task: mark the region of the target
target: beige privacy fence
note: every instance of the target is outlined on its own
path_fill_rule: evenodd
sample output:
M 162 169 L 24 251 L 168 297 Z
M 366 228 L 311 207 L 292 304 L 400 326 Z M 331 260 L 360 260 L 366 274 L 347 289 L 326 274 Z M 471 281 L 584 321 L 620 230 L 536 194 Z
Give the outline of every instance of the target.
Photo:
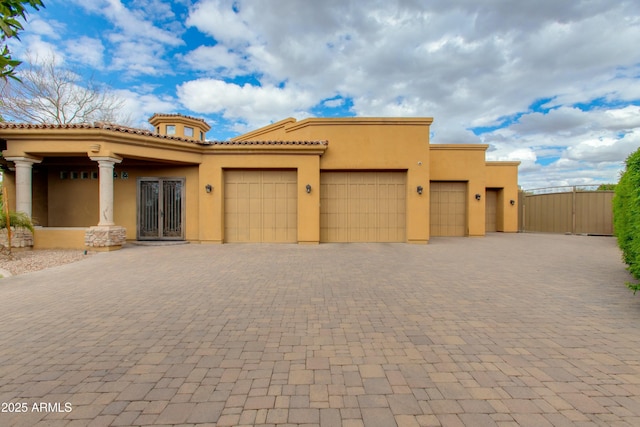
M 597 191 L 588 187 L 566 186 L 564 187 L 553 187 L 522 191 L 519 195 L 519 231 L 601 235 L 613 235 L 613 223 L 612 200 L 614 195 L 614 191 Z

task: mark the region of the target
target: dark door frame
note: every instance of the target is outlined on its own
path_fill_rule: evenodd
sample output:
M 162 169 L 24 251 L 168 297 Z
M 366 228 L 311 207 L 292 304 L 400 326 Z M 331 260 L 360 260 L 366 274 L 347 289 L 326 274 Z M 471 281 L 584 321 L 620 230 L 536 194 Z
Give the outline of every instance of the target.
M 185 185 L 186 179 L 183 177 L 138 177 L 136 185 L 136 236 L 137 240 L 185 240 Z M 143 201 L 142 199 L 146 195 L 141 190 L 143 182 L 153 182 L 157 183 L 157 200 Z M 175 182 L 179 183 L 178 194 L 174 193 L 174 204 L 165 196 L 170 196 L 164 183 Z M 150 230 L 152 233 L 144 233 L 147 224 L 156 226 Z M 145 206 L 150 209 L 145 212 L 144 210 Z M 156 229 L 158 233 L 153 233 Z M 153 224 L 156 220 L 157 224 Z

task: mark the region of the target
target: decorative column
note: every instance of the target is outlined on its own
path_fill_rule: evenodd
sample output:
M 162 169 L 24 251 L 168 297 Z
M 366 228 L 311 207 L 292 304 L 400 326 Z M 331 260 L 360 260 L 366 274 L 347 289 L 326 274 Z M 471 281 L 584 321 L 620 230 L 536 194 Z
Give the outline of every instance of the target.
M 114 180 L 113 173 L 115 164 L 119 163 L 123 160 L 109 157 L 91 157 L 91 159 L 98 162 L 99 168 L 99 199 L 100 219 L 98 225 L 101 226 L 106 226 L 115 225 L 113 218 L 114 206 L 113 208 L 114 198 Z
M 33 164 L 39 163 L 43 160 L 29 157 L 6 157 L 7 160 L 14 162 L 16 175 L 16 211 L 26 213 L 31 219 L 32 213 L 32 168 Z
M 31 219 L 32 215 L 32 170 L 33 164 L 41 163 L 42 159 L 28 156 L 17 156 L 15 157 L 6 157 L 6 160 L 13 162 L 15 165 L 15 195 L 16 211 L 24 213 Z M 33 247 L 34 235 L 27 229 L 11 227 L 12 238 L 11 241 L 11 246 L 15 248 Z M 2 241 L 2 245 L 6 247 L 8 243 L 8 230 L 3 229 L 0 235 L 0 241 Z
M 110 157 L 90 157 L 91 160 L 98 162 L 99 168 L 99 222 L 97 226 L 90 227 L 85 234 L 85 245 L 96 249 L 111 250 L 119 249 L 126 240 L 126 229 L 120 226 L 116 226 L 114 222 L 114 165 L 121 162 L 122 158 Z

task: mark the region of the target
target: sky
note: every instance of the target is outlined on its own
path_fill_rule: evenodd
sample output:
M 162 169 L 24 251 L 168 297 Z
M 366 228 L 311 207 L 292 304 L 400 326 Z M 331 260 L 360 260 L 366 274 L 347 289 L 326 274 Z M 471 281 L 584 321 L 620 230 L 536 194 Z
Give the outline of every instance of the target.
M 637 0 L 386 0 L 382 1 L 338 0 L 175 0 L 44 0 L 46 9 L 30 12 L 19 42 L 12 42 L 11 48 L 17 57 L 54 55 L 60 66 L 104 84 L 123 100 L 134 127 L 150 128 L 146 120 L 155 113 L 179 113 L 205 119 L 212 126 L 208 140 L 224 140 L 289 117 L 433 117 L 431 144 L 488 144 L 486 160 L 520 161 L 519 184 L 525 189 L 562 185 L 588 185 L 617 182 L 627 156 L 640 147 L 640 4 Z

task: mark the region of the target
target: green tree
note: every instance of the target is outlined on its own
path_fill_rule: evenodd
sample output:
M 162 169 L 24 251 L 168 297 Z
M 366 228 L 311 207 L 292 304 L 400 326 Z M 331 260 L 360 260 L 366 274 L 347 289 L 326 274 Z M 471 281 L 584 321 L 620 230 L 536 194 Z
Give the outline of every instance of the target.
M 615 195 L 613 201 L 614 227 L 618 244 L 622 252 L 624 262 L 628 265 L 628 269 L 635 279 L 640 280 L 640 149 L 627 158 L 626 167 L 615 189 Z M 636 293 L 640 289 L 640 284 L 629 283 L 626 285 Z
M 597 191 L 611 191 L 615 190 L 616 186 L 616 184 L 600 184 L 597 189 Z
M 13 38 L 19 39 L 18 33 L 24 29 L 20 20 L 26 20 L 27 10 L 27 5 L 38 11 L 44 5 L 41 0 L 0 0 L 0 33 L 2 44 L 0 58 L 0 77 L 6 81 L 9 78 L 16 79 L 15 72 L 16 67 L 22 62 L 13 58 L 7 44 L 8 39 Z

